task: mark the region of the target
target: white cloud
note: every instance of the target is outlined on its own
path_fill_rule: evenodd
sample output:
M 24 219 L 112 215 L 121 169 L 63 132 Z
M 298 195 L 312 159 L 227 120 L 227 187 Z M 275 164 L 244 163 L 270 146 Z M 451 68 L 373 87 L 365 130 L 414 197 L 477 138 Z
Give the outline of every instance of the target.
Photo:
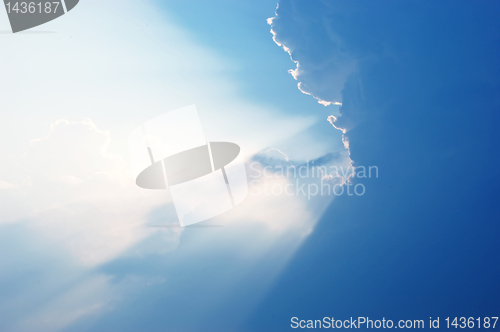
M 78 268 L 66 267 L 83 279 L 65 287 L 57 285 L 52 288 L 43 283 L 33 291 L 19 294 L 19 311 L 41 291 L 50 293 L 40 300 L 43 307 L 26 313 L 15 326 L 29 330 L 36 326 L 55 330 L 87 316 L 108 310 L 112 298 L 130 287 L 115 288 L 105 276 L 88 276 L 85 272 L 121 256 L 144 257 L 151 254 L 174 254 L 183 230 L 147 228 L 152 211 L 169 203 L 167 192 L 139 189 L 130 174 L 127 158 L 129 131 L 144 121 L 169 110 L 196 103 L 207 139 L 231 141 L 241 145 L 244 158 L 276 145 L 292 159 L 298 155 L 313 158 L 323 155 L 327 145 L 316 141 L 304 132 L 319 120 L 317 116 L 289 116 L 286 111 L 254 104 L 241 96 L 238 83 L 227 74 L 235 66 L 231 60 L 197 44 L 190 34 L 174 25 L 148 2 L 87 0 L 67 15 L 44 26 L 42 30 L 56 32 L 48 34 L 5 35 L 0 84 L 4 96 L 0 101 L 0 108 L 7 110 L 6 121 L 0 122 L 0 152 L 5 158 L 1 166 L 0 199 L 2 203 L 0 222 L 4 225 L 25 222 L 28 230 L 56 248 L 44 258 L 50 261 L 57 251 L 66 253 Z M 280 250 L 269 276 L 257 288 L 263 292 L 317 222 L 330 199 L 321 200 L 319 208 L 302 197 L 270 196 L 248 197 L 243 206 L 213 220 L 227 225 L 219 232 L 200 232 L 186 244 L 194 258 L 198 252 L 223 249 L 245 252 L 251 259 L 245 268 L 250 271 L 279 242 Z M 0 16 L 0 26 L 7 30 L 8 22 Z M 231 281 L 236 285 L 244 277 L 239 275 Z M 176 222 L 162 215 L 160 222 Z M 227 299 L 236 286 L 227 288 Z M 284 179 L 272 182 L 280 185 L 287 184 Z M 14 266 L 5 273 L 16 273 Z M 254 230 L 250 238 L 247 228 Z
M 271 148 L 267 150 L 266 149 L 265 153 L 273 152 L 273 151 L 277 152 L 279 156 L 284 158 L 287 162 L 291 160 L 290 159 L 288 155 L 284 152 L 276 148 Z
M 0 189 L 11 189 L 16 187 L 12 184 L 8 182 L 4 181 L 0 181 Z
M 342 141 L 346 149 L 350 152 L 349 149 L 349 142 L 348 138 L 345 134 L 347 133 L 347 130 L 344 128 L 339 127 L 335 124 L 338 119 L 338 118 L 333 115 L 329 115 L 331 116 L 328 116 L 327 121 L 330 122 L 333 127 L 338 130 L 342 131 L 343 135 L 342 137 Z
M 4 215 L 4 221 L 12 221 L 28 218 L 32 220 L 31 225 L 39 230 L 40 235 L 62 245 L 87 265 L 95 265 L 111 259 L 133 244 L 139 241 L 153 231 L 144 228 L 148 213 L 152 208 L 168 203 L 167 197 L 136 188 L 124 158 L 109 151 L 110 133 L 99 129 L 89 118 L 79 122 L 70 122 L 66 120 L 60 120 L 51 125 L 49 134 L 42 138 L 32 140 L 30 146 L 23 159 L 21 165 L 28 180 L 18 185 L 15 195 L 17 200 L 21 200 L 25 208 L 12 210 L 9 216 Z

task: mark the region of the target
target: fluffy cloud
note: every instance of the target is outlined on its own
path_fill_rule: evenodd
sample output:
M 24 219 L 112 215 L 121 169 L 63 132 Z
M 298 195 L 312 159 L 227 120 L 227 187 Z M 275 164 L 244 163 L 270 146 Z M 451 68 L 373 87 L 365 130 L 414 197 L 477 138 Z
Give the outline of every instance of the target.
M 313 97 L 321 104 L 325 106 L 333 105 L 342 106 L 344 97 L 341 93 L 349 79 L 355 77 L 359 60 L 356 52 L 348 47 L 340 30 L 336 29 L 338 22 L 344 20 L 345 13 L 338 9 L 339 6 L 326 2 L 322 2 L 317 6 L 311 6 L 307 2 L 295 1 L 283 1 L 278 4 L 275 17 L 269 18 L 267 22 L 271 27 L 274 42 L 289 53 L 292 61 L 296 63 L 296 68 L 289 71 L 295 80 L 299 81 L 298 86 L 300 91 Z M 327 119 L 335 128 L 343 132 L 342 141 L 346 149 L 349 150 L 349 141 L 345 131 L 354 127 L 358 120 L 348 119 L 350 120 L 337 121 L 337 117 L 331 115 Z
M 299 81 L 298 87 L 302 92 L 313 96 L 321 104 L 325 106 L 332 105 L 342 105 L 341 91 L 345 82 L 350 74 L 356 70 L 356 62 L 345 46 L 343 40 L 335 29 L 330 28 L 330 21 L 337 19 L 334 9 L 330 6 L 311 6 L 307 2 L 293 1 L 284 1 L 279 3 L 275 17 L 267 19 L 272 28 L 273 40 L 287 52 L 296 64 L 296 68 L 289 71 L 295 80 Z
M 146 226 L 177 222 L 176 217 L 168 208 L 171 204 L 168 192 L 146 190 L 136 187 L 127 162 L 123 156 L 111 152 L 109 147 L 112 142 L 111 133 L 101 129 L 90 119 L 74 122 L 59 120 L 51 125 L 47 134 L 32 140 L 17 166 L 23 177 L 19 182 L 0 189 L 1 200 L 10 202 L 2 212 L 4 226 L 23 221 L 23 238 L 28 234 L 37 234 L 37 247 L 50 245 L 53 250 L 64 252 L 64 257 L 58 260 L 56 271 L 70 269 L 67 276 L 51 276 L 55 280 L 44 284 L 44 289 L 36 292 L 22 292 L 16 296 L 44 301 L 45 306 L 12 323 L 16 330 L 29 330 L 36 326 L 41 330 L 53 330 L 61 328 L 77 320 L 109 313 L 117 303 L 120 294 L 126 297 L 141 289 L 141 285 L 162 277 L 155 272 L 136 277 L 137 271 L 130 274 L 89 273 L 88 269 L 99 269 L 114 260 L 129 259 L 141 262 L 148 257 L 169 254 L 176 258 L 180 237 L 186 230 L 178 228 L 151 228 Z M 261 294 L 301 243 L 312 231 L 318 219 L 334 196 L 320 196 L 309 200 L 306 196 L 252 192 L 240 206 L 216 218 L 211 222 L 224 226 L 221 231 L 207 230 L 186 241 L 188 257 L 194 257 L 202 250 L 209 255 L 222 251 L 239 252 L 248 259 L 243 268 L 249 272 L 261 262 L 268 261 L 267 254 L 278 249 L 279 255 L 273 258 L 279 261 L 257 287 L 253 285 L 255 294 Z M 286 163 L 297 166 L 301 164 L 288 158 L 285 152 L 269 148 L 260 155 L 259 167 Z M 267 186 L 284 188 L 295 180 L 282 177 L 265 178 Z M 245 276 L 234 276 L 241 272 L 228 268 L 220 273 L 234 278 L 232 285 L 225 292 L 236 289 Z M 57 279 L 59 284 L 75 284 L 52 300 L 46 298 L 53 291 L 58 291 L 60 285 L 54 284 Z M 346 159 L 339 154 L 336 158 L 322 158 L 328 163 L 339 164 Z M 176 268 L 183 272 L 193 263 L 192 259 L 187 259 Z M 319 179 L 301 179 L 305 186 Z M 13 263 L 9 263 L 16 275 L 19 267 Z M 125 280 L 117 284 L 111 281 L 115 277 Z M 258 297 L 247 303 L 255 306 Z M 49 273 L 42 269 L 36 276 Z M 43 259 L 55 255 L 47 252 Z M 20 303 L 13 306 L 23 310 Z M 175 284 L 160 287 L 175 287 Z
M 168 202 L 166 197 L 136 188 L 125 161 L 121 156 L 109 152 L 110 133 L 99 129 L 89 118 L 79 122 L 70 122 L 66 120 L 60 120 L 51 125 L 49 133 L 45 137 L 32 140 L 29 148 L 18 165 L 25 176 L 24 180 L 16 185 L 5 186 L 1 192 L 5 199 L 13 201 L 12 208 L 3 211 L 3 222 L 25 219 L 33 220 L 29 225 L 38 229 L 40 235 L 62 245 L 85 264 L 94 265 L 108 260 L 143 238 L 151 231 L 144 228 L 149 210 Z M 178 234 L 173 234 L 174 242 Z

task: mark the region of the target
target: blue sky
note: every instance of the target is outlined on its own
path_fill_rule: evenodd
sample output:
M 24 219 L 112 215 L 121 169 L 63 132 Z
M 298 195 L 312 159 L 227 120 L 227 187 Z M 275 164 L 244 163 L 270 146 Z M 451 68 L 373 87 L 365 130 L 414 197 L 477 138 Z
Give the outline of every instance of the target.
M 296 58 L 300 63 L 301 50 L 324 49 L 323 43 L 309 43 L 309 36 L 330 29 L 338 34 L 346 53 L 357 61 L 357 73 L 346 82 L 342 91 L 343 103 L 338 125 L 347 129 L 353 163 L 378 165 L 383 172 L 379 179 L 367 182 L 367 194 L 357 201 L 344 196 L 336 199 L 325 213 L 314 232 L 307 240 L 248 324 L 249 329 L 279 329 L 292 314 L 298 317 L 324 317 L 333 312 L 337 317 L 365 316 L 404 319 L 439 317 L 493 315 L 498 309 L 498 289 L 495 285 L 499 271 L 497 267 L 499 247 L 498 172 L 490 166 L 498 164 L 499 50 L 498 20 L 499 8 L 496 3 L 440 2 L 383 3 L 349 2 L 324 3 L 315 8 L 303 2 L 281 1 L 276 30 L 284 32 L 283 40 L 296 37 L 288 28 L 307 21 L 311 24 L 294 41 Z
M 291 331 L 290 320 L 366 316 L 396 320 L 459 317 L 499 316 L 499 272 L 498 146 L 500 55 L 500 6 L 493 2 L 292 1 L 251 1 L 110 1 L 86 0 L 59 19 L 34 29 L 44 33 L 0 34 L 4 48 L 0 61 L 1 112 L 0 169 L 0 331 Z M 207 222 L 226 226 L 207 229 L 152 228 L 147 226 L 177 222 L 170 195 L 135 187 L 128 154 L 128 133 L 143 122 L 167 111 L 196 103 L 207 139 L 236 142 L 241 146 L 250 182 L 255 169 L 276 171 L 281 166 L 304 166 L 308 160 L 324 167 L 377 166 L 379 177 L 334 177 L 295 179 L 262 176 L 272 186 L 328 184 L 364 185 L 364 195 L 315 196 L 250 194 L 241 206 Z M 0 30 L 9 30 L 7 16 L 1 13 Z

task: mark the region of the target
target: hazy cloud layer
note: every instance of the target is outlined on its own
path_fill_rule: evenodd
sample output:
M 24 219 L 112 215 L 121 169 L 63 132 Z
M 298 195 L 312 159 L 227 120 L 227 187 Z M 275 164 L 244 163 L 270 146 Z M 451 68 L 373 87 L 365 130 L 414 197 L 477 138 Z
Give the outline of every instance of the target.
M 7 51 L 2 56 L 0 87 L 5 97 L 0 100 L 5 121 L 0 122 L 2 162 L 0 180 L 2 255 L 0 312 L 5 319 L 0 324 L 0 329 L 5 331 L 106 330 L 109 323 L 119 330 L 147 320 L 148 315 L 157 315 L 176 330 L 188 322 L 194 328 L 237 304 L 239 311 L 232 321 L 219 321 L 232 327 L 246 319 L 291 256 L 311 232 L 332 197 L 323 197 L 311 203 L 306 197 L 281 195 L 251 196 L 238 208 L 212 221 L 226 227 L 206 230 L 146 227 L 151 225 L 177 222 L 167 192 L 149 191 L 136 187 L 129 171 L 127 137 L 132 128 L 157 115 L 193 103 L 197 104 L 207 139 L 236 142 L 241 146 L 247 161 L 256 153 L 278 146 L 294 161 L 319 158 L 330 152 L 328 138 L 312 128 L 320 117 L 313 114 L 290 115 L 287 110 L 254 103 L 242 97 L 239 84 L 229 73 L 235 64 L 207 47 L 199 45 L 194 37 L 174 24 L 151 3 L 128 1 L 89 1 L 50 25 L 57 33 L 3 35 Z M 283 186 L 290 183 L 288 179 L 268 179 L 271 185 Z M 338 144 L 340 164 L 348 160 L 342 145 Z M 193 310 L 199 313 L 198 319 L 185 316 Z M 96 15 L 95 8 L 114 15 Z M 8 22 L 0 16 L 0 26 L 8 26 Z

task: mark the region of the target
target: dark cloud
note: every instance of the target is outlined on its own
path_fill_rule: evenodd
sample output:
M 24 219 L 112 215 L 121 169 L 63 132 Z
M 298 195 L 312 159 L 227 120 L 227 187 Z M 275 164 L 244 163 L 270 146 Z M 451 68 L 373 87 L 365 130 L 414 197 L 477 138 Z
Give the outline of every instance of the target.
M 342 196 L 335 200 L 316 229 L 249 322 L 249 328 L 272 331 L 287 329 L 293 316 L 317 320 L 325 316 L 343 318 L 369 315 L 374 317 L 395 319 L 426 319 L 430 316 L 453 316 L 460 312 L 469 315 L 493 315 L 492 308 L 498 307 L 500 294 L 495 285 L 500 276 L 497 266 L 499 261 L 500 211 L 498 207 L 500 178 L 495 165 L 499 164 L 500 86 L 500 6 L 497 2 L 432 1 L 337 1 L 312 2 L 287 0 L 280 3 L 275 24 L 276 39 L 292 49 L 292 55 L 306 71 L 329 55 L 312 51 L 337 49 L 339 45 L 325 33 L 333 30 L 342 42 L 342 51 L 356 62 L 356 68 L 343 85 L 341 114 L 335 125 L 346 129 L 354 165 L 378 165 L 381 177 L 365 182 L 366 194 L 362 198 Z M 306 78 L 325 85 L 324 77 L 335 76 L 336 71 L 325 71 Z M 325 89 L 324 85 L 319 91 L 309 91 L 319 97 Z
M 298 62 L 298 68 L 289 71 L 299 82 L 299 89 L 305 93 L 311 94 L 320 101 L 335 103 L 341 101 L 340 91 L 349 74 L 353 72 L 356 66 L 355 60 L 344 46 L 343 41 L 336 31 L 331 29 L 329 22 L 324 14 L 331 12 L 330 8 L 323 6 L 311 5 L 306 1 L 284 2 L 279 4 L 276 17 L 272 19 L 272 30 L 275 42 L 284 47 L 289 53 L 293 61 Z

